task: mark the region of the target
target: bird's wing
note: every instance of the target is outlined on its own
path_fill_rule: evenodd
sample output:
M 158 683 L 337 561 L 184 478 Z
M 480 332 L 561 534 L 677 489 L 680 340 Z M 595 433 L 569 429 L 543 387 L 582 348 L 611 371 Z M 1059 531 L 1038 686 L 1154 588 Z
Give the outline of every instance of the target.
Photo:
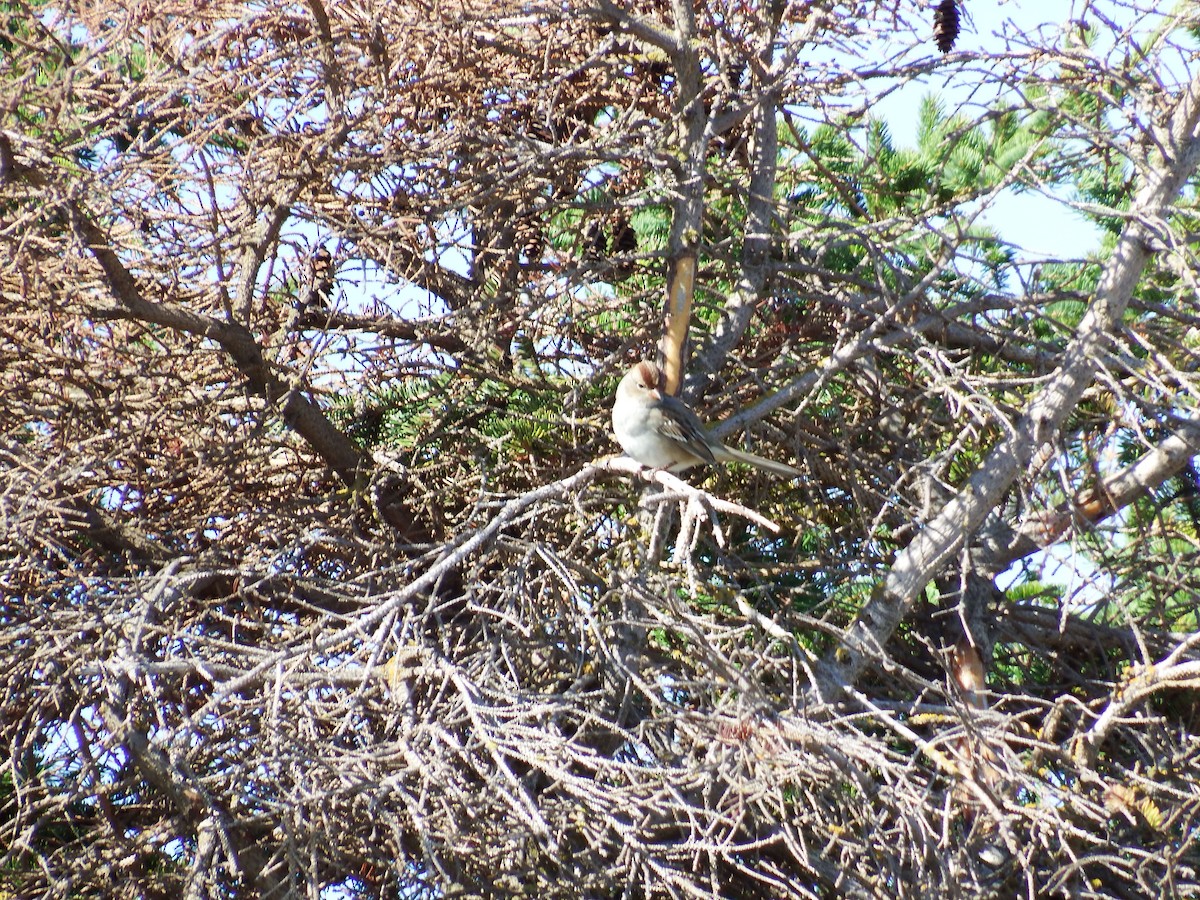
M 712 441 L 696 414 L 676 397 L 664 395 L 659 402 L 664 416 L 660 428 L 661 434 L 681 444 L 691 453 L 705 462 L 713 465 L 716 461 L 712 447 Z

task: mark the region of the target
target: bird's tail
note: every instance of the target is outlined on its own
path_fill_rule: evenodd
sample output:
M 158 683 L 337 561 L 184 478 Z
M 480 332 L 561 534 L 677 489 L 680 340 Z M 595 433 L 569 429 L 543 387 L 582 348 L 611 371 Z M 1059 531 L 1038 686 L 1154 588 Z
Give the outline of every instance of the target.
M 740 462 L 750 465 L 784 478 L 796 478 L 802 474 L 799 470 L 786 464 L 755 455 L 749 452 L 724 448 L 729 460 Z

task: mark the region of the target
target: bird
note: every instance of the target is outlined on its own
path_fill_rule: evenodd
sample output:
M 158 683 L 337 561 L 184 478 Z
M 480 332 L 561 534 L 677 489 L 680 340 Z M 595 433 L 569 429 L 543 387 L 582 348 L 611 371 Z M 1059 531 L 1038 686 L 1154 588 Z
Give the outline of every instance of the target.
M 633 367 L 622 379 L 618 387 L 612 413 L 612 424 L 617 441 L 628 456 L 645 466 L 677 473 L 697 465 L 741 462 L 785 478 L 799 477 L 802 473 L 791 466 L 728 447 L 709 433 L 696 414 L 682 401 L 661 391 L 659 368 L 652 363 L 643 360 Z
M 331 307 L 335 273 L 332 254 L 327 247 L 319 246 L 309 259 L 307 267 L 300 284 L 298 294 L 293 302 L 293 307 L 301 313 L 318 311 L 327 312 Z
M 310 281 L 312 292 L 312 303 L 322 310 L 328 309 L 331 305 L 335 274 L 332 255 L 328 248 L 321 246 L 314 253 L 310 262 Z

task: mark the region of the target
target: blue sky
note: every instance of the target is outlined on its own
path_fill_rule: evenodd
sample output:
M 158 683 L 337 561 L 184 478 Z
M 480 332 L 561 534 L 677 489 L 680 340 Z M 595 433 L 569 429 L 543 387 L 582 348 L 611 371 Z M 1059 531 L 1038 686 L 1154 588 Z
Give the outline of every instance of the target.
M 1067 205 L 1068 194 L 1055 198 L 1028 192 L 1020 194 L 1010 192 L 1002 196 L 984 216 L 982 222 L 996 229 L 1002 237 L 1024 249 L 1023 258 L 1079 258 L 1099 248 L 1100 233 Z M 872 112 L 887 122 L 896 146 L 915 146 L 919 102 L 931 93 L 943 101 L 951 115 L 960 103 L 964 117 L 978 118 L 983 106 L 995 98 L 994 88 L 981 96 L 980 64 L 973 61 L 961 67 L 952 64 L 933 75 L 917 80 L 879 101 Z M 1066 21 L 1079 18 L 1081 4 L 1067 0 L 992 0 L 988 3 L 960 2 L 966 13 L 955 49 L 968 52 L 1001 52 L 1004 48 L 1002 30 L 1028 35 L 1056 30 Z M 932 34 L 933 10 L 931 5 L 928 11 L 929 30 Z

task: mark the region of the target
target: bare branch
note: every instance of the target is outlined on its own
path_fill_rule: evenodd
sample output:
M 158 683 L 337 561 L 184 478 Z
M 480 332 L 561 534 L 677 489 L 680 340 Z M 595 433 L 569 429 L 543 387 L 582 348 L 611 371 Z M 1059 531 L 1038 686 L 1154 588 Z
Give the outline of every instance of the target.
M 1146 184 L 1138 194 L 1130 217 L 1097 286 L 1095 297 L 1066 351 L 1062 365 L 1030 403 L 1010 433 L 989 455 L 961 490 L 921 530 L 915 539 L 898 555 L 878 591 L 864 607 L 846 637 L 840 658 L 827 661 L 825 692 L 835 692 L 843 685 L 853 684 L 872 660 L 878 659 L 883 646 L 934 575 L 977 529 L 1024 469 L 1039 470 L 1048 460 L 1045 450 L 1056 438 L 1063 422 L 1083 394 L 1097 368 L 1096 357 L 1106 337 L 1118 323 L 1151 256 L 1153 228 L 1161 220 L 1200 161 L 1200 140 L 1195 135 L 1200 116 L 1200 80 L 1195 80 L 1177 100 L 1161 136 L 1162 164 L 1148 171 Z

